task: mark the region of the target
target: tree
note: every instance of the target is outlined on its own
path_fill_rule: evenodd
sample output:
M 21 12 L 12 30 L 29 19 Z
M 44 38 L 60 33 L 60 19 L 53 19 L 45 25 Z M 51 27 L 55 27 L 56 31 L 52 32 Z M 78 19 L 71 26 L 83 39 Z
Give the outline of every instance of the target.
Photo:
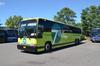
M 75 25 L 75 19 L 73 19 L 77 16 L 75 16 L 75 12 L 68 8 L 64 8 L 62 9 L 58 12 L 56 13 L 58 14 L 54 16 L 54 21 L 58 21 L 63 22 L 66 24 L 71 25 Z
M 74 26 L 81 28 L 82 28 L 82 23 L 76 23 L 76 25 Z
M 90 7 L 83 9 L 81 14 L 82 28 L 84 32 L 84 34 L 88 36 L 89 34 L 91 29 L 93 28 L 100 27 L 100 6 L 90 6 Z
M 20 22 L 23 18 L 20 16 L 18 16 L 14 15 L 16 16 L 11 16 L 6 20 L 5 25 L 9 28 L 18 28 L 18 22 Z

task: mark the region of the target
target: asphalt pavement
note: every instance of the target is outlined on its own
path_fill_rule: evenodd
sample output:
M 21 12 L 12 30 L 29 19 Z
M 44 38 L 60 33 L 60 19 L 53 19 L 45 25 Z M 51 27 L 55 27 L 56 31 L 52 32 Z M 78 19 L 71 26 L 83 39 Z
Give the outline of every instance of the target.
M 87 40 L 86 40 L 81 43 L 83 44 L 78 45 L 70 46 L 58 49 L 55 50 L 49 53 L 37 53 L 39 54 L 33 53 L 29 53 L 18 50 L 16 46 L 17 45 L 16 41 L 15 43 L 6 43 L 0 44 L 0 66 L 100 66 L 100 43 L 92 43 L 91 41 Z

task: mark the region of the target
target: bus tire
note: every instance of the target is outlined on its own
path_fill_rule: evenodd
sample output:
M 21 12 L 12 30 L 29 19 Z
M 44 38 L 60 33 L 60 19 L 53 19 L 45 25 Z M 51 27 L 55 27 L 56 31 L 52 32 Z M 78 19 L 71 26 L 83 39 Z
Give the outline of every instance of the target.
M 96 42 L 92 40 L 91 40 L 94 44 Z
M 75 39 L 75 44 L 80 44 L 80 40 L 79 39 Z
M 46 42 L 45 45 L 45 52 L 51 52 L 52 48 L 51 42 Z

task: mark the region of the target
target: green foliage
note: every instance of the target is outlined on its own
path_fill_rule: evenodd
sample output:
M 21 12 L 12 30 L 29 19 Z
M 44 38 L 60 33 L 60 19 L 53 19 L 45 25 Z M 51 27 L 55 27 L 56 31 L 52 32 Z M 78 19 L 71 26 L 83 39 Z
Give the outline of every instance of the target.
M 77 16 L 75 16 L 75 12 L 68 8 L 64 8 L 62 9 L 58 12 L 56 13 L 58 14 L 54 16 L 54 21 L 58 21 L 63 22 L 66 24 L 71 25 L 75 25 L 75 19 L 73 19 Z
M 85 35 L 89 35 L 91 29 L 93 28 L 100 27 L 100 6 L 90 6 L 90 7 L 83 9 L 81 14 L 81 18 L 83 30 Z
M 81 28 L 82 28 L 82 23 L 76 23 L 76 25 L 74 26 Z
M 6 20 L 5 25 L 9 28 L 18 28 L 18 22 L 20 22 L 23 18 L 20 16 L 18 16 L 14 15 L 16 16 L 11 16 Z

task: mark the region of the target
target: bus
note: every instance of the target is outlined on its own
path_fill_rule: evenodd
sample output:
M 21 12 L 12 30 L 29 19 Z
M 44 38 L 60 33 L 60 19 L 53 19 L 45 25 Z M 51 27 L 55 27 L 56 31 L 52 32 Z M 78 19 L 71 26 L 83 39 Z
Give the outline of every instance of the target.
M 90 37 L 91 41 L 94 42 L 99 42 L 100 40 L 100 28 L 94 28 L 91 30 Z
M 75 44 L 79 44 L 81 39 L 81 29 L 73 26 L 67 25 L 63 24 L 65 23 L 57 22 L 53 21 L 42 18 L 32 18 L 34 19 L 30 19 L 24 20 L 20 22 L 19 21 L 18 36 L 18 41 L 17 48 L 20 50 L 28 51 L 33 52 L 37 52 L 44 51 L 48 52 L 52 50 L 54 48 L 56 48 L 64 46 L 73 44 L 74 41 Z
M 12 29 L 4 28 L 5 29 L 1 28 L 0 29 L 0 42 L 4 43 L 5 42 L 17 42 L 18 37 L 17 34 L 17 30 L 16 29 Z
M 0 30 L 0 43 L 6 42 L 5 41 L 5 35 L 4 31 Z

